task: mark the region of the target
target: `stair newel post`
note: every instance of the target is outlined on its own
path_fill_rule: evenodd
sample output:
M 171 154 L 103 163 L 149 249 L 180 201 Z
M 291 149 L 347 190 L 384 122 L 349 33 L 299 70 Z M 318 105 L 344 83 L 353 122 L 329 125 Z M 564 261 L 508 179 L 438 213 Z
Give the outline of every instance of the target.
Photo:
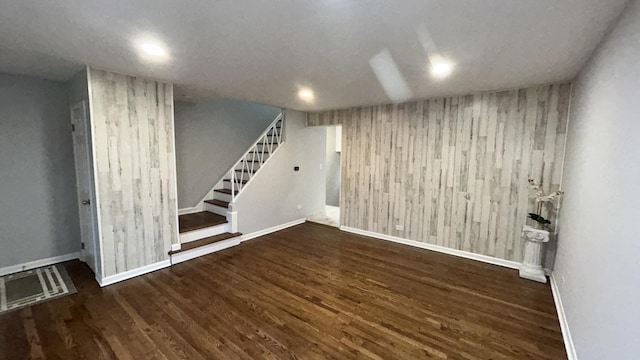
M 235 173 L 235 169 L 232 169 L 231 174 L 231 188 L 232 202 L 236 201 L 235 200 L 235 190 L 236 180 Z

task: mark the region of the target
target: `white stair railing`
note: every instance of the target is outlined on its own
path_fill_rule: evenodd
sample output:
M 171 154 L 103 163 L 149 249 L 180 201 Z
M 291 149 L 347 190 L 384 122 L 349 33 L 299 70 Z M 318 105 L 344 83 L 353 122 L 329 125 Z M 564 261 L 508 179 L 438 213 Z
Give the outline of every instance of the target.
M 255 175 L 272 156 L 275 152 L 284 142 L 284 127 L 285 113 L 284 109 L 242 156 L 231 168 L 225 177 L 231 180 L 231 192 L 232 204 L 236 198 Z

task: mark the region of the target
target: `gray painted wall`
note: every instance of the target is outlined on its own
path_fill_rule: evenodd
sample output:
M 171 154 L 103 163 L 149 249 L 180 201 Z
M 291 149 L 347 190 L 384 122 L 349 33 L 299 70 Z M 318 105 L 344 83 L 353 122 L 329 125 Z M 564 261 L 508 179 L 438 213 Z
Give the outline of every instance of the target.
M 306 117 L 304 113 L 288 110 L 285 123 L 286 141 L 274 156 L 268 162 L 241 194 L 234 205 L 234 210 L 238 211 L 239 221 L 239 231 L 246 234 L 265 229 L 305 217 L 324 209 L 325 199 L 325 177 L 320 165 L 324 162 L 326 141 L 326 130 L 321 127 L 306 127 Z M 300 171 L 294 172 L 294 166 L 300 166 Z M 302 205 L 302 209 L 297 209 L 297 205 Z
M 640 140 L 640 46 L 640 1 L 634 0 L 629 5 L 619 22 L 599 48 L 576 82 L 568 139 L 563 186 L 566 192 L 560 214 L 558 249 L 554 274 L 568 321 L 570 331 L 580 360 L 618 359 L 640 359 L 640 307 L 640 243 L 637 226 L 640 215 Z
M 67 84 L 28 77 L 0 74 L 0 243 L 2 247 L 0 254 L 0 268 L 80 251 L 80 242 L 73 149 L 68 107 Z
M 327 127 L 326 153 L 325 160 L 326 186 L 326 205 L 335 206 L 339 206 L 340 194 L 340 159 L 341 153 L 336 152 L 336 126 Z
M 186 208 L 195 206 L 213 187 L 224 174 L 241 156 L 274 119 L 279 113 L 281 109 L 259 104 L 227 99 L 196 99 L 195 103 L 175 101 L 175 119 L 178 197 L 178 208 Z

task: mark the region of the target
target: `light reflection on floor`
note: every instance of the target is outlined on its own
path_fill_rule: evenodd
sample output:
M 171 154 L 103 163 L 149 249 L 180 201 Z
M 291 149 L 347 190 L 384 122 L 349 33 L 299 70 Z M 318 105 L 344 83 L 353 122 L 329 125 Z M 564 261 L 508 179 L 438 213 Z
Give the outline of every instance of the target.
M 340 212 L 340 208 L 338 207 L 326 205 L 324 212 L 319 212 L 308 217 L 307 221 L 310 221 L 336 227 L 339 227 Z

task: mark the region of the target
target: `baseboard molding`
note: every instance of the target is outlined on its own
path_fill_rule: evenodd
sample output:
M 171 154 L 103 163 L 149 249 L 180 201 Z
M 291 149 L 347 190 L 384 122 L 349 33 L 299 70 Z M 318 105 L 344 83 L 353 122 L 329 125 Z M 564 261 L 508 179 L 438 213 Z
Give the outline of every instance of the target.
M 109 276 L 102 278 L 96 274 L 96 279 L 101 287 L 107 286 L 112 284 L 126 280 L 171 266 L 171 261 L 168 259 L 163 261 L 141 267 L 114 275 Z
M 570 332 L 568 323 L 562 302 L 558 286 L 553 272 L 550 277 L 550 283 L 553 296 L 559 320 L 568 360 L 578 360 L 572 337 Z
M 171 265 L 175 265 L 179 263 L 183 262 L 202 256 L 215 252 L 223 250 L 240 244 L 240 236 L 232 238 L 226 240 L 203 246 L 190 250 L 185 251 L 175 254 L 171 255 Z
M 179 243 L 177 244 L 172 244 L 171 247 L 171 251 L 179 251 L 181 248 L 181 244 Z
M 412 240 L 404 239 L 399 237 L 358 229 L 349 227 L 341 226 L 340 230 L 356 234 L 393 242 L 416 247 L 434 251 L 460 257 L 509 268 L 514 269 L 518 269 L 521 264 L 516 262 L 493 257 L 445 247 Z
M 241 242 L 247 241 L 252 239 L 272 233 L 290 227 L 304 223 L 306 220 L 306 218 L 302 218 L 290 222 L 265 229 L 248 234 L 243 235 L 241 238 Z
M 196 206 L 187 208 L 179 209 L 178 210 L 178 215 L 184 215 L 199 212 L 203 211 L 202 208 L 202 206 L 198 205 Z
M 33 269 L 58 263 L 73 260 L 80 258 L 80 253 L 78 252 L 37 260 L 15 265 L 0 268 L 0 276 L 2 276 L 27 270 Z

